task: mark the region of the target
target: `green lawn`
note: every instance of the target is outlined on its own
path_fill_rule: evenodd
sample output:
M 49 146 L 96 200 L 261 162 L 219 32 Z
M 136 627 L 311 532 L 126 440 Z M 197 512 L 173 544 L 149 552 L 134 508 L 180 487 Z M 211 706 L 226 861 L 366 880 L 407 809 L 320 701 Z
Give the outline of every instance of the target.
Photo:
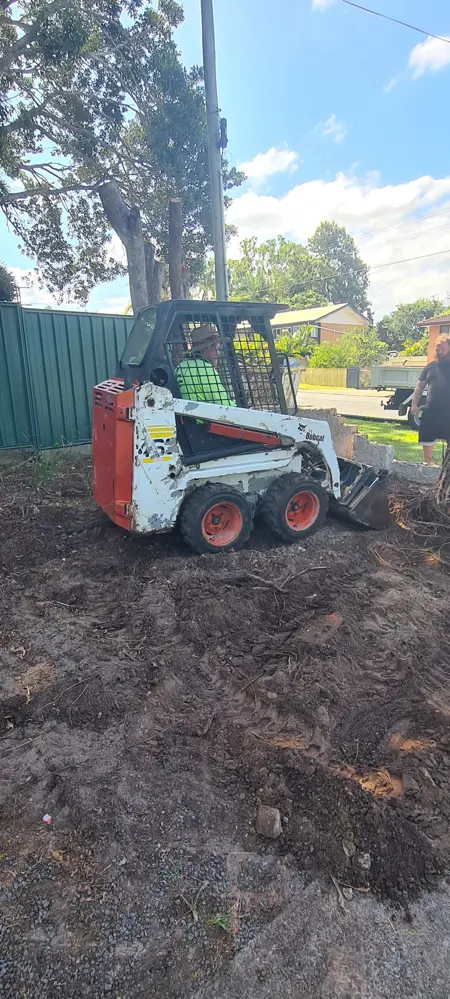
M 418 436 L 416 431 L 412 430 L 406 422 L 382 420 L 380 421 L 368 418 L 354 417 L 346 417 L 347 421 L 357 425 L 360 433 L 366 435 L 369 441 L 393 446 L 395 451 L 395 457 L 400 460 L 415 462 L 421 462 L 423 458 L 422 450 L 417 443 Z M 438 458 L 438 445 L 436 445 L 434 459 Z

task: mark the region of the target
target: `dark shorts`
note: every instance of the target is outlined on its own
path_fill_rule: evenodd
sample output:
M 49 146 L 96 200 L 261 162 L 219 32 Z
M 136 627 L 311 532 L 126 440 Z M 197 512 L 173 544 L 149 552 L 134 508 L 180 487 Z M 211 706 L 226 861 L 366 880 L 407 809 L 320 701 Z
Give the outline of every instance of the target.
M 431 407 L 425 407 L 422 414 L 419 431 L 419 444 L 432 444 L 436 441 L 450 441 L 450 412 L 446 412 L 441 410 L 435 410 Z

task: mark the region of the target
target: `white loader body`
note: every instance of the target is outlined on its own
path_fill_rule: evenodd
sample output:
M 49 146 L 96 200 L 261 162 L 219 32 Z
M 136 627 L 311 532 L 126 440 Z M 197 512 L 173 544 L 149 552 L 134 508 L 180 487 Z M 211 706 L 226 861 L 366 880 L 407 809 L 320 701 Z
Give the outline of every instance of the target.
M 321 453 L 326 470 L 326 478 L 322 483 L 323 487 L 337 499 L 341 496 L 340 471 L 327 422 L 273 413 L 178 399 L 167 389 L 146 383 L 135 388 L 135 404 L 130 416 L 134 423 L 134 449 L 131 520 L 133 532 L 143 534 L 168 531 L 175 526 L 182 502 L 192 489 L 205 482 L 220 482 L 233 486 L 249 496 L 263 494 L 275 478 L 286 473 L 302 471 L 302 457 L 298 446 L 311 444 Z M 282 446 L 252 453 L 222 457 L 186 467 L 177 438 L 176 416 L 243 428 L 280 436 Z

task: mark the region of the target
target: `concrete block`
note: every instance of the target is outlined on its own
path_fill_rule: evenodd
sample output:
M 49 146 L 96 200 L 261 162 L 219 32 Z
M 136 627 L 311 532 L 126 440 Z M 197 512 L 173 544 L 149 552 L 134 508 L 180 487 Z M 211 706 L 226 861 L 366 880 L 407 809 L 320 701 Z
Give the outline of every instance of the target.
M 355 461 L 372 466 L 377 470 L 384 469 L 391 472 L 395 453 L 393 446 L 369 442 L 366 436 L 355 433 L 353 440 L 353 457 Z
M 394 460 L 392 464 L 392 473 L 396 475 L 400 479 L 419 484 L 433 486 L 436 484 L 440 471 L 440 466 L 434 465 L 417 464 L 404 461 Z
M 321 409 L 303 408 L 298 411 L 299 417 L 321 420 L 328 423 L 330 430 L 334 446 L 338 457 L 351 459 L 353 454 L 353 439 L 354 435 L 357 431 L 357 426 L 346 423 L 345 418 L 338 415 L 336 409 Z

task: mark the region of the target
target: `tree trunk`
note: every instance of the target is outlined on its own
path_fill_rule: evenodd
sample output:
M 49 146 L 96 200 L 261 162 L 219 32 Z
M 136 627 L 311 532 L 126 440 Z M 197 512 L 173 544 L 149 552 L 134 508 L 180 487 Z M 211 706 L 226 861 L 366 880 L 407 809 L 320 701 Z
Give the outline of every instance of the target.
M 147 281 L 146 256 L 139 209 L 135 207 L 130 208 L 126 205 L 116 181 L 111 180 L 99 186 L 98 192 L 104 211 L 108 220 L 124 246 L 127 258 L 130 292 L 134 315 L 149 304 Z
M 446 451 L 441 470 L 437 483 L 436 492 L 436 502 L 439 508 L 445 513 L 450 515 L 450 445 Z
M 145 251 L 140 214 L 138 208 L 131 208 L 129 216 L 129 237 L 125 244 L 127 259 L 131 299 L 135 315 L 149 304 L 146 269 Z
M 149 304 L 155 303 L 160 300 L 155 297 L 154 277 L 155 259 L 155 245 L 146 241 L 144 246 L 145 258 L 147 291 Z
M 163 261 L 155 259 L 155 245 L 144 240 L 139 209 L 135 207 L 128 207 L 115 180 L 111 180 L 99 185 L 98 192 L 106 217 L 121 241 L 126 251 L 131 301 L 134 315 L 151 304 L 159 302 L 161 298 L 164 273 Z
M 173 199 L 169 200 L 169 280 L 171 295 L 172 299 L 184 299 L 184 294 L 182 271 L 182 230 L 183 226 L 182 217 L 182 208 L 180 199 Z
M 147 242 L 145 244 L 145 255 L 147 280 L 148 300 L 150 304 L 157 303 L 161 300 L 163 279 L 164 277 L 164 265 L 162 261 L 155 258 L 155 245 Z
M 154 269 L 154 288 L 155 294 L 154 301 L 157 302 L 161 301 L 163 280 L 164 278 L 164 263 L 160 260 L 155 260 Z
M 190 274 L 190 270 L 187 264 L 183 260 L 182 267 L 183 295 L 183 299 L 190 299 L 190 287 L 191 283 Z

